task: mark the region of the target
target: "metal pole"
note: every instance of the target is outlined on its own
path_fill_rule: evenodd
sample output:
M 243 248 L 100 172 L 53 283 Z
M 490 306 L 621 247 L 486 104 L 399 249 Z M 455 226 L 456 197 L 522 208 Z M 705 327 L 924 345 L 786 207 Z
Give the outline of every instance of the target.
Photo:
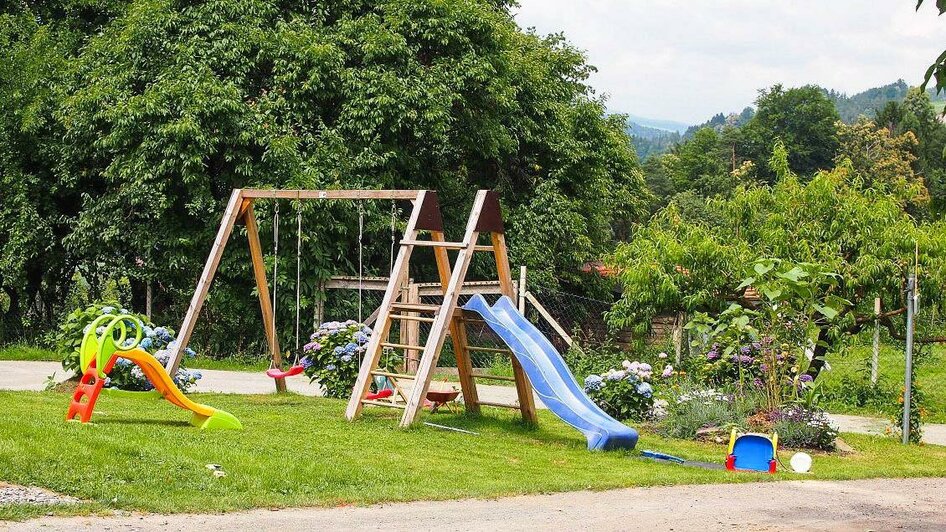
M 907 324 L 906 339 L 906 354 L 904 396 L 903 406 L 902 441 L 903 444 L 909 444 L 910 438 L 911 406 L 913 347 L 914 335 L 915 289 L 916 279 L 914 275 L 908 276 L 906 292 Z
M 872 385 L 876 385 L 878 378 L 879 351 L 880 347 L 880 325 L 879 316 L 881 312 L 881 300 L 879 297 L 875 299 L 875 306 L 874 310 L 876 316 L 874 325 L 873 344 L 870 379 Z

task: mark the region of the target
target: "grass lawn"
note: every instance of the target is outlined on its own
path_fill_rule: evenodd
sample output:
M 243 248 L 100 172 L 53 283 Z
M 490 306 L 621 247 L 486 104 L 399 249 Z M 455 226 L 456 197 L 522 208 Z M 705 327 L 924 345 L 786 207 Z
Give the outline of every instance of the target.
M 924 395 L 924 406 L 927 413 L 923 420 L 930 423 L 946 423 L 946 346 L 937 345 L 932 348 L 924 358 L 915 359 L 916 379 L 917 385 Z M 869 361 L 872 350 L 870 346 L 854 347 L 844 356 L 837 355 L 827 358 L 832 370 L 824 372 L 819 379 L 825 389 L 837 389 L 845 375 L 852 376 L 859 373 L 863 382 L 869 382 Z M 903 387 L 905 355 L 901 347 L 881 345 L 878 365 L 881 382 L 899 394 Z M 830 412 L 888 417 L 901 407 L 896 398 L 885 402 L 882 408 L 877 406 L 855 407 L 847 401 L 834 400 L 824 405 Z M 852 389 L 839 390 L 842 395 L 847 394 L 849 398 L 855 393 Z
M 62 357 L 56 352 L 51 350 L 19 344 L 6 345 L 0 348 L 0 360 L 13 361 L 61 361 Z
M 160 400 L 102 396 L 92 425 L 63 422 L 68 396 L 57 392 L 0 392 L 0 407 L 8 414 L 0 417 L 0 480 L 18 484 L 41 486 L 90 501 L 76 507 L 53 507 L 53 513 L 88 513 L 115 509 L 157 512 L 221 512 L 256 507 L 327 506 L 413 500 L 503 496 L 516 494 L 690 483 L 744 482 L 777 479 L 836 479 L 946 475 L 946 447 L 924 446 L 901 447 L 894 439 L 852 435 L 843 438 L 858 451 L 852 455 L 816 455 L 813 475 L 733 473 L 657 463 L 638 457 L 636 452 L 588 453 L 583 437 L 542 410 L 538 429 L 523 426 L 510 411 L 487 409 L 487 416 L 476 418 L 445 413 L 427 417 L 438 423 L 476 431 L 476 436 L 422 426 L 407 430 L 396 428 L 399 412 L 370 410 L 363 419 L 351 424 L 343 420 L 344 401 L 294 396 L 201 395 L 197 399 L 236 414 L 246 427 L 243 431 L 200 432 L 186 423 L 187 414 Z M 695 460 L 722 463 L 725 446 L 665 439 L 644 432 L 638 447 L 666 452 Z M 46 514 L 48 507 L 0 506 L 0 519 L 19 519 Z M 220 464 L 228 476 L 215 479 L 206 464 Z

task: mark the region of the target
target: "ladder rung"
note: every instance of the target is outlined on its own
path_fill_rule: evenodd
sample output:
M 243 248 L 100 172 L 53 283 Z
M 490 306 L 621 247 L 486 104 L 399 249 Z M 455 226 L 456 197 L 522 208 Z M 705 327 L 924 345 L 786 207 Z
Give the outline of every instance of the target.
M 515 377 L 509 376 L 492 375 L 480 373 L 475 373 L 475 372 L 471 375 L 475 378 L 480 379 L 492 380 L 507 381 L 515 382 Z
M 396 343 L 382 342 L 380 345 L 383 347 L 395 348 L 399 349 L 423 351 L 426 347 L 422 346 Z
M 474 251 L 479 252 L 492 252 L 496 249 L 491 245 L 477 245 L 475 246 L 474 247 Z
M 380 406 L 394 408 L 403 409 L 407 408 L 405 404 L 382 401 L 363 399 L 361 402 L 366 405 Z
M 407 320 L 432 323 L 436 319 L 427 317 L 410 315 L 398 314 L 389 315 L 389 319 Z
M 430 247 L 437 247 L 451 249 L 468 249 L 468 244 L 461 242 L 449 242 L 443 241 L 421 240 L 410 240 L 406 239 L 400 241 L 401 245 L 423 246 Z
M 377 370 L 375 370 L 370 373 L 373 375 L 386 377 L 398 379 L 416 380 L 416 375 L 394 373 Z
M 470 351 L 480 352 L 499 353 L 512 354 L 512 351 L 506 348 L 491 348 L 487 347 L 467 346 L 467 350 Z
M 422 312 L 437 312 L 442 307 L 439 305 L 416 303 L 400 303 L 396 302 L 391 304 L 391 307 L 395 309 L 407 311 Z
M 488 406 L 504 408 L 516 409 L 520 409 L 520 405 L 518 404 L 497 403 L 488 401 L 478 401 L 477 404 L 484 406 Z

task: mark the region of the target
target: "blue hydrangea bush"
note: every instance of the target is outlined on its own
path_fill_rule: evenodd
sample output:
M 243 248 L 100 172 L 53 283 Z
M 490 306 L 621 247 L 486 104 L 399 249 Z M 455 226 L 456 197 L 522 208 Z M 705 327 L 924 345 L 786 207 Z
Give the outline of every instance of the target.
M 651 417 L 654 405 L 653 370 L 650 364 L 625 360 L 620 369 L 609 369 L 606 373 L 589 375 L 585 380 L 584 385 L 585 392 L 600 408 L 613 417 L 621 421 L 628 420 L 641 421 Z
M 70 313 L 61 325 L 56 341 L 58 349 L 64 354 L 62 365 L 64 369 L 76 375 L 80 374 L 79 361 L 79 349 L 82 339 L 94 320 L 103 315 L 116 315 L 126 314 L 138 318 L 143 325 L 143 338 L 138 346 L 151 354 L 163 365 L 167 365 L 170 355 L 170 351 L 177 346 L 173 330 L 165 327 L 158 327 L 149 321 L 146 316 L 132 312 L 113 302 L 101 302 L 77 309 Z M 125 359 L 118 358 L 106 381 L 106 386 L 130 391 L 147 391 L 154 388 L 137 365 Z M 200 372 L 185 369 L 186 358 L 192 358 L 197 355 L 191 348 L 185 348 L 186 356 L 177 372 L 173 377 L 173 381 L 183 391 L 188 391 L 202 376 Z M 100 334 L 105 331 L 102 325 L 96 332 Z M 135 337 L 135 333 L 130 331 L 129 336 Z
M 305 355 L 301 360 L 306 375 L 310 377 L 310 382 L 317 381 L 323 388 L 326 397 L 345 398 L 350 395 L 358 376 L 359 367 L 372 332 L 370 328 L 353 320 L 343 322 L 333 321 L 324 323 L 311 335 L 310 340 L 303 348 Z

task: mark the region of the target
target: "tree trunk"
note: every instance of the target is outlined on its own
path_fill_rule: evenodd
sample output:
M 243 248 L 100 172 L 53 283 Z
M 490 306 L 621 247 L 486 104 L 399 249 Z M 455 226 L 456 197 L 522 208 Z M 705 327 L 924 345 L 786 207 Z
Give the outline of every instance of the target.
M 812 359 L 806 372 L 809 375 L 815 380 L 826 363 L 825 356 L 830 345 L 829 340 L 828 328 L 826 324 L 819 324 L 819 330 L 817 339 L 815 345 Z

